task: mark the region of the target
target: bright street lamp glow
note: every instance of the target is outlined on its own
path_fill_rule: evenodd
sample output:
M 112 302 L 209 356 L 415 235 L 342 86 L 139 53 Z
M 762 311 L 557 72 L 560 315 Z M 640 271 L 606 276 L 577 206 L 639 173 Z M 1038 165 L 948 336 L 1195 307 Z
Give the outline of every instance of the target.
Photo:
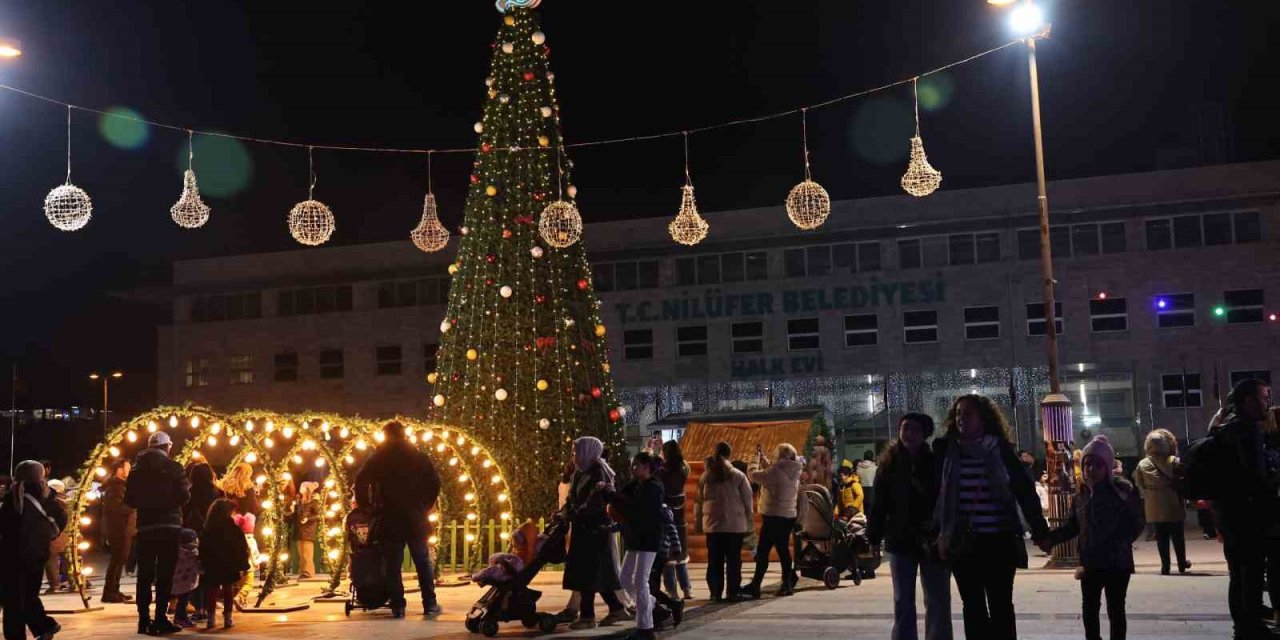
M 22 54 L 21 43 L 15 39 L 7 38 L 0 38 L 0 58 L 14 58 L 18 57 Z
M 1011 4 L 1017 0 L 987 0 L 988 4 L 996 6 L 1006 6 Z
M 1010 15 L 1009 22 L 1010 28 L 1016 35 L 1025 36 L 1030 36 L 1043 30 L 1045 23 L 1044 12 L 1036 5 L 1027 3 L 1016 6 Z

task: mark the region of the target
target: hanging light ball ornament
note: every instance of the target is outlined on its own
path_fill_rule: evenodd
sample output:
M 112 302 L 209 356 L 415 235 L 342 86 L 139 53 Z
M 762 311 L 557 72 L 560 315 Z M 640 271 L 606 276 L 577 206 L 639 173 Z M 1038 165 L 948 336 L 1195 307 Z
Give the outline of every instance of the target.
M 686 184 L 682 189 L 682 200 L 678 214 L 668 225 L 669 235 L 678 243 L 690 246 L 698 244 L 708 235 L 709 223 L 699 215 L 694 194 L 694 187 L 690 184 Z
M 923 147 L 922 139 L 918 136 L 914 136 L 911 140 L 910 156 L 908 169 L 901 179 L 901 185 L 906 192 L 917 197 L 924 197 L 934 192 L 939 188 L 942 178 L 941 172 L 933 168 L 929 163 Z
M 811 180 L 807 179 L 794 187 L 787 196 L 785 205 L 788 216 L 797 227 L 803 230 L 812 230 L 822 225 L 829 216 L 831 205 L 829 194 L 821 185 Z
M 294 206 L 288 216 L 288 224 L 292 237 L 301 244 L 309 246 L 318 246 L 328 241 L 335 228 L 335 219 L 334 215 L 327 205 L 315 200 L 306 200 Z
M 541 236 L 546 243 L 557 248 L 566 248 L 574 244 L 580 239 L 582 231 L 582 219 L 577 207 L 572 203 L 562 200 L 557 200 L 546 207 L 541 214 L 539 222 L 539 231 Z
M 428 193 L 425 197 L 424 207 L 422 217 L 418 225 L 410 232 L 411 239 L 416 246 L 424 252 L 431 253 L 443 249 L 447 244 L 451 233 L 443 225 L 439 219 L 437 203 L 434 194 Z
M 209 219 L 211 208 L 202 201 L 198 188 L 195 173 L 189 169 L 184 172 L 184 185 L 182 193 L 179 199 L 171 208 L 171 216 L 175 223 L 187 229 L 194 229 L 203 226 Z
M 45 214 L 50 223 L 56 228 L 63 231 L 76 231 L 84 227 L 90 220 L 92 213 L 92 203 L 90 197 L 83 189 L 68 182 L 55 188 L 48 193 L 44 202 L 44 208 Z

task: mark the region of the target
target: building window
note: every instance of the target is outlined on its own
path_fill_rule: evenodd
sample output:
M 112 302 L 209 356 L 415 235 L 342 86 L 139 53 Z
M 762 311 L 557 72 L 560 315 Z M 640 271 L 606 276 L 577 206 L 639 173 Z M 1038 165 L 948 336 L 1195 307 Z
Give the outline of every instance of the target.
M 788 348 L 791 351 L 820 349 L 819 318 L 803 318 L 801 319 L 791 319 L 787 321 L 788 335 Z
M 208 386 L 208 376 L 209 360 L 206 358 L 199 358 L 186 361 L 185 368 L 185 385 L 187 388 Z
M 424 279 L 384 282 L 378 284 L 378 306 L 383 309 L 391 308 L 447 304 L 450 282 L 449 278 L 428 278 Z M 317 312 L 324 313 L 317 307 Z M 350 310 L 349 304 L 346 310 Z
M 1245 380 L 1254 379 L 1259 380 L 1271 386 L 1271 374 L 1269 370 L 1243 370 L 1241 371 L 1230 371 L 1230 382 L 1232 389 L 1239 383 Z
M 692 286 L 697 284 L 697 280 L 696 275 L 697 271 L 695 262 L 693 258 L 680 258 L 676 260 L 676 266 L 677 286 Z
M 592 266 L 592 282 L 594 290 L 600 292 L 614 291 L 614 264 L 605 264 L 596 264 Z M 380 292 L 380 307 L 382 306 L 381 291 Z
M 1047 334 L 1047 325 L 1045 319 L 1045 302 L 1026 303 L 1027 323 L 1027 336 L 1042 336 Z M 1056 335 L 1062 335 L 1064 326 L 1062 302 L 1055 302 L 1054 306 L 1055 330 Z
M 1147 250 L 1162 250 L 1171 249 L 1173 245 L 1172 238 L 1172 225 L 1170 219 L 1154 219 L 1145 221 L 1144 225 L 1146 240 Z
M 1166 408 L 1196 408 L 1202 406 L 1202 399 L 1200 375 L 1195 373 L 1161 375 L 1164 406 Z
M 277 291 L 277 313 L 281 316 L 290 316 L 352 311 L 352 289 L 350 285 L 341 285 Z
M 756 322 L 736 323 L 732 324 L 732 354 L 738 354 L 762 353 L 764 349 L 764 327 L 763 322 Z
M 918 238 L 908 240 L 898 240 L 898 246 L 899 268 L 904 270 L 918 268 L 922 267 L 921 241 Z
M 975 260 L 974 234 L 958 234 L 949 236 L 948 240 L 949 250 L 949 263 L 952 265 L 973 264 Z
M 1000 315 L 998 306 L 983 306 L 979 307 L 965 307 L 964 312 L 964 320 L 966 340 L 974 340 L 995 339 L 1000 337 Z
M 435 371 L 437 366 L 438 353 L 440 345 L 437 343 L 425 343 L 423 346 L 423 370 L 428 373 Z
M 929 343 L 938 341 L 937 310 L 925 310 L 921 311 L 903 311 L 904 342 L 909 344 L 918 343 Z
M 1251 324 L 1262 323 L 1264 316 L 1264 294 L 1262 289 L 1253 289 L 1249 290 L 1224 291 L 1224 305 L 1227 324 Z
M 190 322 L 210 322 L 261 318 L 261 296 L 260 292 L 236 294 L 203 296 L 192 299 L 189 314 Z
M 831 273 L 831 246 L 806 247 L 806 268 L 808 276 L 826 275 Z
M 237 385 L 253 384 L 254 380 L 254 369 L 253 367 L 254 359 L 252 355 L 239 355 L 229 357 L 229 364 L 230 384 Z
M 744 253 L 734 252 L 723 254 L 712 254 L 676 259 L 676 280 L 678 286 L 708 285 L 749 280 L 767 280 L 767 255 L 763 252 L 750 252 Z M 637 263 L 637 273 L 638 288 L 656 288 L 658 284 L 657 262 L 644 261 Z
M 995 262 L 1000 261 L 999 233 L 980 233 L 978 234 L 957 234 L 948 236 L 949 264 L 956 265 Z
M 1191 327 L 1195 326 L 1195 295 L 1190 293 L 1182 293 L 1180 294 L 1163 294 L 1156 297 L 1157 317 L 1157 327 L 1162 328 L 1168 328 Z
M 1234 237 L 1235 243 L 1241 243 L 1258 242 L 1262 240 L 1261 226 L 1259 212 L 1255 211 L 1243 211 L 1232 214 Z
M 744 253 L 736 253 L 721 254 L 721 273 L 723 281 L 727 283 L 732 282 L 740 282 L 745 280 L 745 258 Z
M 783 254 L 784 270 L 785 277 L 802 277 L 807 275 L 805 249 L 786 249 Z
M 878 341 L 878 316 L 874 314 L 846 315 L 844 319 L 845 342 L 847 347 L 864 346 L 875 346 Z
M 1200 247 L 1203 241 L 1200 216 L 1180 216 L 1172 219 L 1173 238 L 1174 248 L 1191 248 Z
M 1242 212 L 1198 214 L 1145 220 L 1148 250 L 1160 250 L 1174 248 L 1194 248 L 1204 246 L 1216 246 L 1261 241 L 1260 217 L 1257 211 L 1240 211 Z
M 1104 299 L 1090 299 L 1090 306 L 1091 328 L 1093 332 L 1127 331 L 1127 300 L 1123 298 L 1108 298 Z
M 344 377 L 344 352 L 340 349 L 332 349 L 319 351 L 319 373 L 321 379 L 340 379 Z
M 1017 231 L 1018 256 L 1020 260 L 1040 259 L 1040 238 L 1038 229 L 1022 229 Z
M 764 280 L 768 278 L 768 261 L 766 252 L 747 252 L 745 255 L 746 269 L 746 280 L 751 281 Z
M 708 331 L 706 325 L 677 327 L 677 354 L 682 357 L 706 356 L 708 352 Z
M 1121 222 L 1106 222 L 1056 226 L 1050 228 L 1050 249 L 1053 258 L 1085 257 L 1102 254 L 1118 253 L 1126 251 L 1125 224 Z M 1017 232 L 1018 256 L 1021 260 L 1040 259 L 1040 244 L 1039 229 L 1022 229 Z
M 402 372 L 402 348 L 398 345 L 382 346 L 375 347 L 375 355 L 376 375 L 382 376 L 387 375 L 400 375 Z
M 1127 250 L 1127 242 L 1125 232 L 1125 223 L 1121 222 L 1112 222 L 1098 224 L 1100 236 L 1102 253 L 1107 254 L 1123 252 Z
M 651 359 L 653 356 L 653 333 L 652 329 L 624 330 L 624 358 L 628 360 L 634 360 Z
M 704 255 L 696 257 L 697 271 L 697 281 L 699 285 L 712 285 L 721 283 L 720 270 L 720 259 L 718 255 Z
M 274 370 L 274 376 L 273 378 L 275 382 L 293 382 L 298 380 L 298 356 L 296 352 L 285 352 L 275 354 L 273 358 Z

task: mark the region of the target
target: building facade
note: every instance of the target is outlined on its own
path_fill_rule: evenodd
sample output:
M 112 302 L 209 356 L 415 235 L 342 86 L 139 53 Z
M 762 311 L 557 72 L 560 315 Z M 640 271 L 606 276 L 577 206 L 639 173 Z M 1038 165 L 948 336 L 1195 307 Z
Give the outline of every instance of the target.
M 856 449 L 891 436 L 897 414 L 922 409 L 940 419 L 956 394 L 989 394 L 1004 407 L 1020 442 L 1029 449 L 1039 444 L 1036 403 L 1047 391 L 1035 186 L 1023 184 L 937 193 L 925 199 L 902 196 L 836 202 L 825 226 L 807 233 L 792 226 L 781 207 L 709 213 L 710 236 L 696 248 L 677 245 L 667 237 L 665 217 L 589 225 L 585 233 L 606 325 L 612 368 L 631 432 L 637 443 L 650 425 L 672 414 L 823 404 L 845 445 Z M 1271 376 L 1280 351 L 1280 190 L 1280 161 L 1053 182 L 1049 185 L 1063 388 L 1073 402 L 1077 438 L 1105 431 L 1122 452 L 1136 454 L 1145 433 L 1158 425 L 1187 438 L 1199 435 L 1235 379 Z M 342 412 L 372 417 L 424 414 L 449 282 L 446 270 L 457 245 L 429 256 L 407 241 L 178 262 L 174 267 L 173 322 L 160 330 L 160 400 L 196 402 L 226 411 L 244 407 Z

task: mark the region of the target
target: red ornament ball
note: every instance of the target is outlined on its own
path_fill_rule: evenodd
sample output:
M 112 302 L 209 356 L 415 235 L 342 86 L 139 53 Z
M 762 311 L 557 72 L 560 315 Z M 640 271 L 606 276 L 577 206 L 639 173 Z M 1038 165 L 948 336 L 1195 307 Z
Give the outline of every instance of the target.
M 577 282 L 577 288 L 581 290 L 586 290 L 589 284 L 586 279 L 579 279 Z
M 481 151 L 485 153 L 491 152 L 492 150 L 492 145 L 486 142 L 481 145 Z
M 491 286 L 494 284 L 494 280 L 490 278 L 489 278 L 487 279 L 486 280 L 486 285 Z
M 608 415 L 611 421 L 618 422 L 621 418 L 621 416 L 617 409 L 613 409 L 609 411 Z
M 471 184 L 478 184 L 480 180 L 479 176 L 475 174 L 470 175 L 470 180 Z
M 535 201 L 542 201 L 544 198 L 545 196 L 546 195 L 540 192 L 535 192 L 532 196 Z
M 496 262 L 496 255 L 492 254 L 487 254 L 485 260 L 490 264 L 492 264 Z
M 535 77 L 534 72 L 530 71 L 525 71 L 522 78 L 526 81 L 533 81 Z
M 502 232 L 502 236 L 504 239 L 508 239 L 512 237 L 513 234 L 512 234 L 511 230 L 507 229 L 503 229 Z
M 602 398 L 602 390 L 598 387 L 591 387 L 591 396 L 596 399 Z
M 546 302 L 546 296 L 543 294 L 535 294 L 535 303 L 541 304 Z

